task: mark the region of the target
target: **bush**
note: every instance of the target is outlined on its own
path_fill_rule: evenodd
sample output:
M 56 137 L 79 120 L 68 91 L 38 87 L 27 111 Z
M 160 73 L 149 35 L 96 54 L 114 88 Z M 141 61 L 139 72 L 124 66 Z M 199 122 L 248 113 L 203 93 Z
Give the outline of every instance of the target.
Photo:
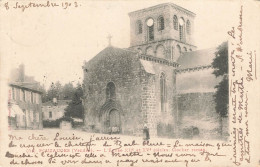
M 58 119 L 56 120 L 43 120 L 43 127 L 46 128 L 59 128 L 60 120 Z

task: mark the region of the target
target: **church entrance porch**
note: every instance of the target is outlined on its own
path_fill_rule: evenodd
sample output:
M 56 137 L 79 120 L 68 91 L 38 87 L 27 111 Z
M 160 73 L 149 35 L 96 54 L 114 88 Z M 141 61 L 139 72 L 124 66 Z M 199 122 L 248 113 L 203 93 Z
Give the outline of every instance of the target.
M 101 118 L 100 121 L 102 127 L 101 128 L 103 133 L 112 134 L 118 134 L 122 132 L 122 121 L 121 123 L 122 116 L 121 107 L 119 103 L 113 100 L 109 100 L 101 107 L 100 114 L 101 114 L 100 117 Z

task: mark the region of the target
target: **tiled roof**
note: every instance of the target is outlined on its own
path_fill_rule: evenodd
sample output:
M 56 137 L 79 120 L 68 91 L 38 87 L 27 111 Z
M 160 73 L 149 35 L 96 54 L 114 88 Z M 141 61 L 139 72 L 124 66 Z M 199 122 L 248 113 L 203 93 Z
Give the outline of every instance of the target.
M 212 49 L 196 50 L 198 51 L 186 52 L 184 53 L 178 58 L 177 63 L 179 63 L 180 64 L 179 69 L 194 68 L 194 67 L 207 66 L 211 65 L 212 62 L 215 57 L 216 48 L 210 48 Z

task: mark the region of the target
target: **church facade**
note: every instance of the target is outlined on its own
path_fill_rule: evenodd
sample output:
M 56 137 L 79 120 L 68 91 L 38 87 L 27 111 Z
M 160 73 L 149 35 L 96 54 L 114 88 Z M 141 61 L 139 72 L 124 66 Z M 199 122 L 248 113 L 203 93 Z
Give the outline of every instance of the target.
M 116 133 L 140 136 L 142 134 L 144 126 L 148 126 L 150 136 L 185 137 L 202 132 L 209 135 L 203 137 L 211 136 L 219 126 L 213 96 L 215 91 L 214 87 L 219 83 L 220 79 L 215 77 L 212 73 L 211 63 L 215 56 L 215 49 L 196 51 L 196 47 L 193 40 L 195 14 L 181 7 L 171 3 L 166 3 L 129 13 L 130 21 L 130 33 L 131 39 L 129 48 L 123 49 L 110 46 L 103 50 L 83 66 L 84 76 L 83 86 L 84 92 L 83 102 L 85 110 L 85 121 L 86 129 L 93 132 L 106 133 Z M 204 131 L 205 124 L 211 127 Z

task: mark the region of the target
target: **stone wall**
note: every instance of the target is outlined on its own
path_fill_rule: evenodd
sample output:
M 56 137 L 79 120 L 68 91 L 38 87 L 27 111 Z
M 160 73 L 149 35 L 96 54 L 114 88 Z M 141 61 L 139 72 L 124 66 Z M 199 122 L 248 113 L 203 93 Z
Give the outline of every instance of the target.
M 179 56 L 177 46 L 180 47 L 181 52 L 192 51 L 196 50 L 196 46 L 195 46 L 193 37 L 194 31 L 194 15 L 190 13 L 183 9 L 171 4 L 164 4 L 137 11 L 129 14 L 130 18 L 130 35 L 131 39 L 130 44 L 130 48 L 131 48 L 143 54 L 148 54 L 147 51 L 148 48 L 152 49 L 152 53 L 148 53 L 153 56 L 162 57 L 160 54 L 159 56 L 157 48 L 162 45 L 164 49 L 164 54 L 163 58 L 176 61 Z M 179 30 L 175 30 L 173 26 L 173 18 L 175 14 L 178 19 L 183 18 L 184 20 L 184 32 L 185 40 L 180 41 L 180 34 Z M 148 39 L 148 28 L 145 22 L 151 18 L 154 20 L 154 40 L 150 41 Z M 164 30 L 158 30 L 158 18 L 163 16 L 164 20 Z M 142 25 L 142 33 L 138 34 L 136 28 L 137 30 L 137 21 L 141 21 Z M 188 20 L 190 21 L 191 29 L 190 33 L 187 33 L 186 28 L 186 21 Z
M 176 107 L 175 92 L 176 87 L 175 78 L 174 67 L 150 61 L 150 62 L 154 69 L 154 74 L 148 74 L 145 78 L 144 82 L 142 82 L 143 89 L 142 94 L 142 111 L 146 118 L 148 127 L 150 131 L 151 136 L 174 136 L 174 122 L 175 124 L 174 116 L 176 112 Z M 165 102 L 166 111 L 161 111 L 161 102 L 160 81 L 160 76 L 164 73 L 166 80 L 165 84 L 166 88 L 166 104 Z
M 180 94 L 178 98 L 178 107 L 179 133 L 180 138 L 188 138 L 211 139 L 223 139 L 223 135 L 227 135 L 228 128 L 227 123 L 228 125 L 228 119 L 223 119 L 222 124 L 223 128 L 221 133 L 221 120 L 215 109 L 214 93 L 188 93 L 184 94 Z
M 106 114 L 109 110 L 116 109 L 120 112 L 121 126 L 121 133 L 134 135 L 141 136 L 144 124 L 147 124 L 151 136 L 157 136 L 158 125 L 169 126 L 173 127 L 174 121 L 173 116 L 176 110 L 176 101 L 173 100 L 175 91 L 175 80 L 174 67 L 150 61 L 146 61 L 143 65 L 137 54 L 111 47 L 104 50 L 84 66 L 84 97 L 85 121 L 87 129 L 92 131 L 106 133 L 105 122 L 107 118 Z M 166 87 L 167 93 L 166 112 L 161 112 L 160 76 L 163 72 L 166 77 Z M 116 96 L 112 101 L 107 101 L 106 94 L 106 87 L 109 82 L 113 82 L 115 86 L 115 92 Z M 150 71 L 146 68 L 147 62 L 149 65 Z M 172 135 L 174 131 L 167 133 Z
M 147 28 L 146 21 L 151 17 L 154 21 L 154 33 L 155 41 L 159 41 L 168 39 L 172 39 L 179 40 L 179 32 L 178 30 L 174 30 L 173 25 L 173 16 L 176 15 L 178 19 L 183 18 L 185 22 L 183 27 L 185 27 L 187 19 L 188 20 L 189 20 L 191 24 L 191 33 L 187 35 L 186 31 L 184 31 L 186 35 L 185 35 L 187 44 L 194 45 L 194 41 L 193 37 L 194 31 L 194 21 L 195 15 L 192 14 L 184 9 L 172 4 L 163 4 L 156 6 L 138 11 L 133 12 L 129 13 L 130 21 L 130 33 L 131 39 L 130 46 L 133 46 L 145 44 L 148 41 L 147 36 Z M 158 31 L 158 21 L 157 21 L 160 16 L 164 16 L 164 22 L 165 26 L 164 30 Z M 137 34 L 136 27 L 136 23 L 139 19 L 142 23 L 143 27 L 143 31 L 141 34 Z
M 104 132 L 104 124 L 102 116 L 102 107 L 107 103 L 106 94 L 106 87 L 109 82 L 113 82 L 115 86 L 116 97 L 113 103 L 107 105 L 108 111 L 110 107 L 119 110 L 121 119 L 121 130 L 123 134 L 140 134 L 140 130 L 143 125 L 141 110 L 141 100 L 142 80 L 140 76 L 145 75 L 141 70 L 141 65 L 137 57 L 134 53 L 129 55 L 128 51 L 120 51 L 119 55 L 117 52 L 118 50 L 111 47 L 104 50 L 98 55 L 90 61 L 87 64 L 84 69 L 84 93 L 85 97 L 84 101 L 85 115 L 85 120 L 88 130 L 91 126 L 95 132 Z
M 178 120 L 179 136 L 182 138 L 189 138 L 212 139 L 223 139 L 227 138 L 228 134 L 228 118 L 221 119 L 217 113 L 215 107 L 214 94 L 216 91 L 215 86 L 220 82 L 222 78 L 220 77 L 216 78 L 212 73 L 213 69 L 211 68 L 200 70 L 193 70 L 182 72 L 177 73 L 177 83 L 178 105 Z

